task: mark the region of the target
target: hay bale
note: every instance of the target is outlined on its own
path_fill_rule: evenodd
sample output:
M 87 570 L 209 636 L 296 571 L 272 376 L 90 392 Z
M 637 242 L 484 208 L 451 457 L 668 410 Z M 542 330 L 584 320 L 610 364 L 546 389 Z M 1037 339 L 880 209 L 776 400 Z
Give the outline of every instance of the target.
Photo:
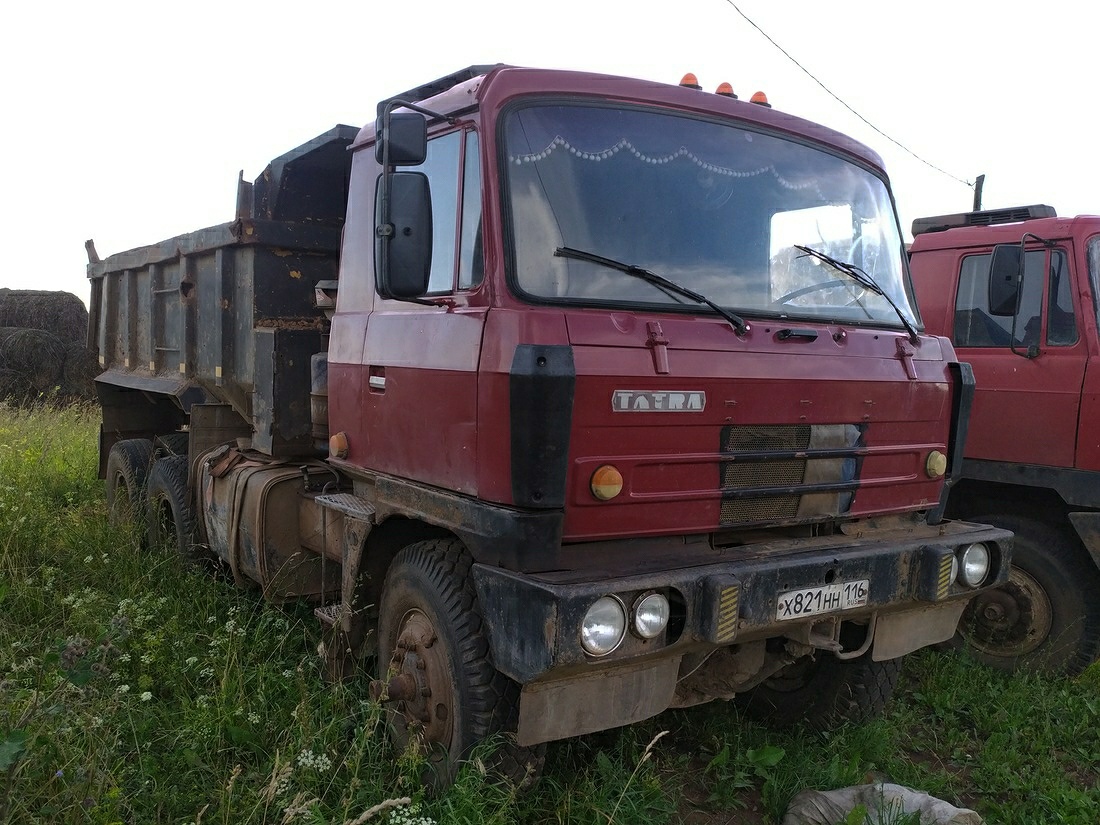
M 0 327 L 15 327 L 42 330 L 50 332 L 66 344 L 86 344 L 89 315 L 86 308 L 77 296 L 64 291 L 20 290 L 0 288 Z
M 94 380 L 101 371 L 97 356 L 83 344 L 74 344 L 67 347 L 60 385 L 60 394 L 66 400 L 90 400 L 96 396 Z
M 62 382 L 67 354 L 67 345 L 55 334 L 39 329 L 16 327 L 0 327 L 0 400 L 8 400 L 18 404 L 34 401 L 46 396 L 55 395 Z

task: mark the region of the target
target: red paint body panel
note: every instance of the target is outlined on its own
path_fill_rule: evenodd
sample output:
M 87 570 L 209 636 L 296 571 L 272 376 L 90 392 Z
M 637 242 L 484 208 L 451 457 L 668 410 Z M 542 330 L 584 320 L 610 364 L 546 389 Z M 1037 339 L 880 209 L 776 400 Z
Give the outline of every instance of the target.
M 657 375 L 645 332 L 646 315 L 571 312 L 567 316 L 577 373 L 569 500 L 565 534 L 570 541 L 628 534 L 664 534 L 713 531 L 719 523 L 720 433 L 728 425 L 865 424 L 866 452 L 851 516 L 928 508 L 938 500 L 941 484 L 926 477 L 923 464 L 930 449 L 945 450 L 951 396 L 938 340 L 926 340 L 916 360 L 919 380 L 910 382 L 895 352 L 896 334 L 847 329 L 841 345 L 826 331 L 813 343 L 775 340 L 776 325 L 760 324 L 743 340 L 721 319 L 657 316 L 668 341 L 669 375 Z M 617 412 L 612 409 L 612 393 L 622 389 L 646 391 L 705 391 L 707 404 L 702 412 Z M 624 494 L 610 502 L 598 502 L 587 489 L 593 471 L 603 463 L 613 463 L 625 476 Z
M 930 331 L 949 336 L 953 334 L 960 267 L 965 256 L 990 253 L 995 244 L 1018 244 L 1026 231 L 1052 242 L 1068 256 L 1078 340 L 1071 346 L 1040 345 L 1038 357 L 1028 359 L 1015 354 L 1007 347 L 958 347 L 958 356 L 973 366 L 977 387 L 966 448 L 967 458 L 1003 462 L 1089 470 L 1100 470 L 1100 377 L 1097 373 L 1097 324 L 1086 253 L 1089 238 L 1100 232 L 1100 218 L 1083 216 L 1074 218 L 1047 218 L 1005 225 L 961 228 L 916 236 L 911 249 L 911 269 L 923 317 Z M 1049 293 L 1044 287 L 1043 316 L 1049 317 Z M 1036 242 L 1029 242 L 1028 250 L 1044 248 Z

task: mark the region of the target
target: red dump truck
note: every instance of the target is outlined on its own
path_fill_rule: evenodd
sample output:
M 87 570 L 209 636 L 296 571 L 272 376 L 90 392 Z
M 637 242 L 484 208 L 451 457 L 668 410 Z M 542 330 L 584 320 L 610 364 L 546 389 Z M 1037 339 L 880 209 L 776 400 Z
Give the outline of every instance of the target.
M 930 331 L 951 337 L 961 357 L 972 365 L 977 387 L 961 475 L 949 496 L 948 513 L 1010 528 L 1016 535 L 1011 581 L 976 597 L 965 613 L 959 633 L 981 660 L 1006 669 L 1029 667 L 1076 675 L 1100 655 L 1100 415 L 1100 346 L 1098 315 L 1100 296 L 1100 217 L 1059 217 L 1050 206 L 1036 205 L 921 218 L 914 222 L 911 267 L 922 313 Z
M 340 126 L 273 161 L 253 183 L 240 182 L 235 220 L 91 263 L 91 338 L 100 360 L 101 468 L 113 508 L 148 506 L 150 540 L 171 543 L 185 559 L 212 557 L 272 601 L 311 600 L 328 633 L 327 658 L 333 672 L 368 663 L 398 742 L 423 741 L 443 783 L 477 742 L 502 731 L 505 770 L 537 770 L 542 743 L 636 722 L 668 709 L 739 696 L 748 708 L 779 722 L 833 724 L 879 711 L 894 687 L 902 655 L 951 637 L 970 598 L 1007 580 L 1012 538 L 1007 530 L 943 519 L 944 496 L 959 464 L 973 380 L 946 339 L 921 333 L 892 195 L 880 158 L 864 146 L 821 126 L 729 94 L 626 78 L 498 65 L 472 67 L 380 102 L 376 121 L 359 130 Z

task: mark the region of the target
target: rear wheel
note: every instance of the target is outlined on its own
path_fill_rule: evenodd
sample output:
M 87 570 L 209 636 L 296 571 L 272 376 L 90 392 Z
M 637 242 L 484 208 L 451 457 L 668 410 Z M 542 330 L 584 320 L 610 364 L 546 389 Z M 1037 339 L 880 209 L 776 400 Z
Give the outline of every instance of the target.
M 426 783 L 440 790 L 450 784 L 475 745 L 496 734 L 504 734 L 489 768 L 517 784 L 531 781 L 541 770 L 546 748 L 519 748 L 509 736 L 518 718 L 519 686 L 494 668 L 470 573 L 471 559 L 459 541 L 451 539 L 418 542 L 402 550 L 395 558 L 386 577 L 381 598 L 378 632 L 378 679 L 372 685 L 372 692 L 386 707 L 392 738 L 399 749 L 420 746 L 427 760 Z
M 1013 515 L 978 516 L 967 520 L 992 524 L 1015 532 L 1010 579 L 1005 585 L 981 592 L 968 605 L 960 621 L 954 646 L 965 646 L 978 661 L 1005 671 L 1034 670 L 1075 676 L 1091 664 L 1100 653 L 1100 572 L 1072 537 L 1051 526 Z
M 153 454 L 152 441 L 145 439 L 125 439 L 117 442 L 110 448 L 106 468 L 106 497 L 111 523 L 117 525 L 130 522 L 143 526 L 145 513 L 145 489 Z
M 169 547 L 186 563 L 194 563 L 204 560 L 205 555 L 197 550 L 195 542 L 196 533 L 194 509 L 187 493 L 188 463 L 186 456 L 170 456 L 156 460 L 149 475 L 147 486 L 149 541 L 154 548 Z
M 842 660 L 827 652 L 819 652 L 816 657 L 804 656 L 761 685 L 738 697 L 738 702 L 746 713 L 760 721 L 776 727 L 803 725 L 819 730 L 831 730 L 847 722 L 860 723 L 882 714 L 891 698 L 900 673 L 903 659 L 899 658 L 878 662 L 872 660 L 869 652 L 850 660 Z

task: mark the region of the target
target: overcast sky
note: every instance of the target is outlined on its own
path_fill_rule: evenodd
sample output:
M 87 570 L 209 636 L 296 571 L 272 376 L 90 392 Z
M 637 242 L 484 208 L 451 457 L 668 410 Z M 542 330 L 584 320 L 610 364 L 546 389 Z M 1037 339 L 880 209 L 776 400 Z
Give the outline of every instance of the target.
M 473 64 L 494 63 L 587 70 L 675 83 L 690 70 L 708 91 L 728 80 L 742 98 L 764 89 L 775 108 L 824 123 L 869 144 L 886 160 L 905 233 L 915 217 L 970 209 L 974 191 L 965 184 L 984 172 L 986 208 L 1048 202 L 1065 215 L 1095 212 L 1100 170 L 1096 152 L 1094 79 L 1100 5 L 1062 0 L 1027 6 L 1013 2 L 858 0 L 540 0 L 533 2 L 406 0 L 219 2 L 38 2 L 7 2 L 0 13 L 0 142 L 4 162 L 0 203 L 0 287 L 66 290 L 88 302 L 84 240 L 92 238 L 101 257 L 232 219 L 238 171 L 253 180 L 271 159 L 341 122 L 358 126 L 373 119 L 376 100 Z

